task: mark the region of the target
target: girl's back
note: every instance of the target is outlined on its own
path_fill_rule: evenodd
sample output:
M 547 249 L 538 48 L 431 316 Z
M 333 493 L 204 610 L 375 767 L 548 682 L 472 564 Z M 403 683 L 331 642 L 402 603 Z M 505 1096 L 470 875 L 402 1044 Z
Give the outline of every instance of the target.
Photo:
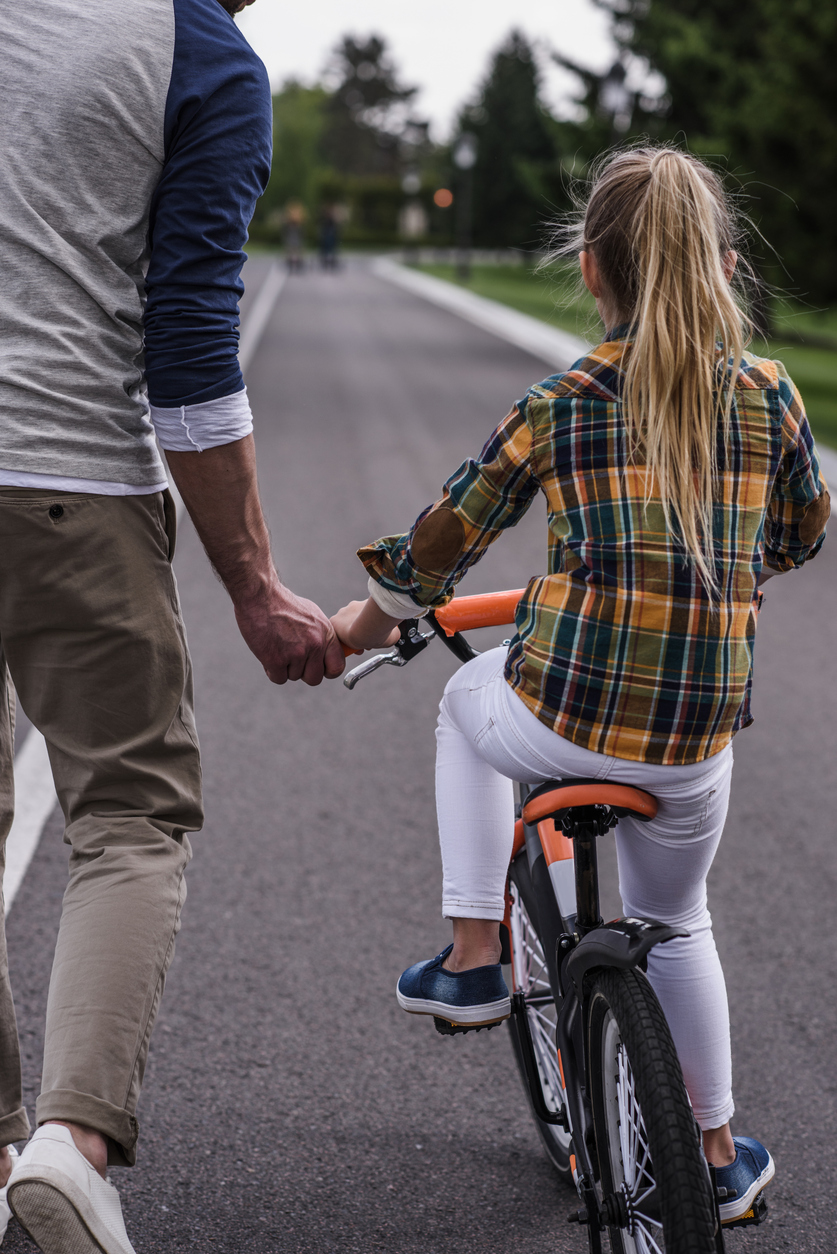
M 598 178 L 575 236 L 584 276 L 609 332 L 606 341 L 566 372 L 532 388 L 494 432 L 479 457 L 465 462 L 407 536 L 387 538 L 361 551 L 376 599 L 408 595 L 406 604 L 438 605 L 502 530 L 518 521 L 540 489 L 547 499 L 551 540 L 547 573 L 531 581 L 521 604 L 505 673 L 510 685 L 542 722 L 582 748 L 620 758 L 667 765 L 697 762 L 718 753 L 749 721 L 752 648 L 763 567 L 779 573 L 800 565 L 819 550 L 830 505 L 799 394 L 779 363 L 744 354 L 745 316 L 734 299 L 734 225 L 718 178 L 702 163 L 671 149 L 637 150 L 612 157 Z
M 722 749 L 734 732 L 749 722 L 749 685 L 762 564 L 784 572 L 816 553 L 827 514 L 827 498 L 820 495 L 816 459 L 798 393 L 780 364 L 746 354 L 738 370 L 727 430 L 718 429 L 716 489 L 712 515 L 714 590 L 708 587 L 666 520 L 664 507 L 643 459 L 630 456 L 622 399 L 632 341 L 626 326 L 566 372 L 532 388 L 507 422 L 512 427 L 523 418 L 531 434 L 530 468 L 547 500 L 550 537 L 548 574 L 527 588 L 526 618 L 519 617 L 520 639 L 511 651 L 510 672 L 521 695 L 564 736 L 599 752 L 654 762 L 690 762 Z M 783 494 L 773 490 L 779 478 L 787 483 Z

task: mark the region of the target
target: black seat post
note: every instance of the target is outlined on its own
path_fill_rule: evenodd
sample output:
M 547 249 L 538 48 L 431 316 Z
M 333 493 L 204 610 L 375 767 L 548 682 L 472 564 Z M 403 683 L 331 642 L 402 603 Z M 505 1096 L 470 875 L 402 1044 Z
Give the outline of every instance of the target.
M 594 808 L 583 807 L 571 812 L 568 817 L 570 821 L 568 835 L 573 839 L 575 876 L 578 913 L 576 923 L 579 934 L 583 935 L 601 925 L 602 919 L 600 913 L 597 846 L 598 825 Z

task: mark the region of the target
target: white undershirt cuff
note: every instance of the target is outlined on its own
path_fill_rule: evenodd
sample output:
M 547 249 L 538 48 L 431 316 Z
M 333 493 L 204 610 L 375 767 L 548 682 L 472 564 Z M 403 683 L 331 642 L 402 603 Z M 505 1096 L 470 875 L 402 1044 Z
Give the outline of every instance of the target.
M 166 451 L 187 452 L 201 451 L 237 441 L 250 434 L 254 428 L 246 387 L 239 391 L 219 399 L 171 408 L 151 405 L 150 414 L 160 446 Z
M 409 618 L 420 618 L 428 613 L 428 607 L 419 607 L 408 594 L 396 593 L 382 587 L 371 575 L 368 581 L 368 592 L 376 604 L 384 613 L 400 621 Z

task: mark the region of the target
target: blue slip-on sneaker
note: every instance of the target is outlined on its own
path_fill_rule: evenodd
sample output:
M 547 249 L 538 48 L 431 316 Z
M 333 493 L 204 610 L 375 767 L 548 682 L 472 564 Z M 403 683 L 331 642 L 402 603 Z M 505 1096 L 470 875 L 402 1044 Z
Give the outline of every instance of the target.
M 510 1016 L 511 1008 L 509 993 L 499 963 L 480 967 L 456 973 L 443 969 L 442 963 L 452 951 L 453 945 L 449 945 L 443 952 L 433 959 L 416 963 L 404 972 L 397 983 L 396 994 L 400 1007 L 409 1013 L 429 1015 L 443 1019 L 455 1027 L 475 1027 L 495 1024 Z
M 774 1161 L 765 1147 L 755 1139 L 736 1136 L 733 1140 L 736 1150 L 736 1158 L 732 1164 L 714 1169 L 717 1188 L 735 1192 L 735 1196 L 719 1202 L 719 1210 L 722 1223 L 728 1223 L 740 1218 L 751 1209 L 757 1196 L 772 1179 L 775 1173 Z

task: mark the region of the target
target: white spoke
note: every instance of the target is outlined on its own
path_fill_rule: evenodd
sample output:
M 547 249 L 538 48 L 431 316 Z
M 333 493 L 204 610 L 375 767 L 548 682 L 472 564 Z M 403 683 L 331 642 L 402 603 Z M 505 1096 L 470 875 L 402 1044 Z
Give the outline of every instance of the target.
M 540 940 L 532 925 L 516 885 L 512 882 L 511 932 L 512 949 L 514 961 L 514 991 L 523 994 L 526 1004 L 528 1023 L 541 1087 L 547 1108 L 553 1111 L 560 1110 L 565 1098 L 559 1066 L 555 1035 L 556 1031 L 557 1013 L 552 997 L 552 987 Z M 556 1126 L 551 1134 L 560 1145 L 568 1146 L 569 1134 Z M 533 1006 L 532 999 L 536 999 L 541 1003 Z
M 608 1039 L 609 1045 L 607 1058 L 602 1060 L 612 1078 L 609 1087 L 613 1112 L 618 1118 L 618 1138 L 623 1180 L 614 1182 L 623 1189 L 630 1216 L 630 1231 L 637 1254 L 665 1254 L 661 1223 L 643 1211 L 642 1207 L 654 1194 L 656 1187 L 646 1129 L 636 1093 L 634 1078 L 627 1053 L 620 1039 L 615 1021 L 611 1019 Z
M 657 1244 L 656 1240 L 644 1229 L 639 1229 L 635 1235 L 640 1238 L 642 1243 L 641 1250 L 643 1254 L 664 1254 L 664 1248 Z M 654 1226 L 659 1227 L 659 1225 Z

